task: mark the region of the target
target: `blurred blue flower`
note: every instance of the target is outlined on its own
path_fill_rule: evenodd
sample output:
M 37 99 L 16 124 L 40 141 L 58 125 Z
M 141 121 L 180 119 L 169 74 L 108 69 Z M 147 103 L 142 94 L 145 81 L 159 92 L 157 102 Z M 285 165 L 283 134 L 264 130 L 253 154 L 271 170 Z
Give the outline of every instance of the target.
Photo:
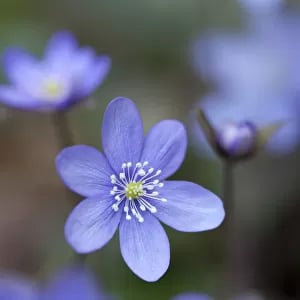
M 165 273 L 169 265 L 170 255 L 169 241 L 165 232 L 158 220 L 178 230 L 189 232 L 194 232 L 212 229 L 220 225 L 224 217 L 224 210 L 221 200 L 211 192 L 196 184 L 184 181 L 164 181 L 179 168 L 184 159 L 187 143 L 185 128 L 180 122 L 173 120 L 162 121 L 153 127 L 145 138 L 141 117 L 135 105 L 131 100 L 123 98 L 117 98 L 109 104 L 104 115 L 102 130 L 102 142 L 105 156 L 91 146 L 79 145 L 66 148 L 58 155 L 56 161 L 57 169 L 63 181 L 70 189 L 86 198 L 73 210 L 66 223 L 65 235 L 68 242 L 78 253 L 88 253 L 101 248 L 112 238 L 118 227 L 122 255 L 129 268 L 138 276 L 147 281 L 156 281 Z
M 1 273 L 0 278 L 0 300 L 38 300 L 38 288 L 33 281 L 31 281 L 23 276 L 13 273 Z
M 171 299 L 172 300 L 213 300 L 212 298 L 207 295 L 203 294 L 195 293 L 182 293 L 184 294 L 180 294 Z
M 237 93 L 240 95 L 252 95 L 252 98 L 259 97 L 261 100 L 273 102 L 272 98 L 283 97 L 287 102 L 289 98 L 298 97 L 300 92 L 300 62 L 299 58 L 300 48 L 300 21 L 299 17 L 291 14 L 281 13 L 271 18 L 253 18 L 246 30 L 238 33 L 229 33 L 213 32 L 201 37 L 194 42 L 192 49 L 193 64 L 197 73 L 203 78 L 214 84 L 219 91 L 229 93 Z
M 57 273 L 52 278 L 41 290 L 40 295 L 40 300 L 65 300 L 69 299 L 74 300 L 81 300 L 85 299 L 92 300 L 108 300 L 109 298 L 101 291 L 101 287 L 87 267 L 81 264 L 75 264 L 64 268 Z
M 294 150 L 300 140 L 300 128 L 298 112 L 293 105 L 289 105 L 287 100 L 280 98 L 273 98 L 272 103 L 267 102 L 260 98 L 252 99 L 251 95 L 239 95 L 215 93 L 206 96 L 195 105 L 194 111 L 200 108 L 204 110 L 208 118 L 217 132 L 219 132 L 220 138 L 220 142 L 229 152 L 236 151 L 250 151 L 253 146 L 252 138 L 255 138 L 255 132 L 267 126 L 281 121 L 283 124 L 269 139 L 265 146 L 267 150 L 276 154 L 286 154 Z M 213 152 L 205 138 L 203 131 L 198 123 L 194 112 L 191 113 L 191 133 L 194 146 L 201 152 L 211 155 Z M 238 132 L 233 130 L 232 124 L 243 131 Z M 241 124 L 251 124 L 249 130 L 245 130 L 245 126 Z M 231 150 L 232 145 L 240 146 Z M 230 139 L 227 135 L 231 135 Z M 232 136 L 233 132 L 235 136 Z
M 80 264 L 75 264 L 63 268 L 56 274 L 52 278 L 45 286 L 39 286 L 31 281 L 19 275 L 13 274 L 8 274 L 0 276 L 0 300 L 65 300 L 69 299 L 76 300 L 81 300 L 85 299 L 92 300 L 104 300 L 113 299 L 102 293 L 99 284 L 86 267 Z
M 284 2 L 284 0 L 239 0 L 240 4 L 248 11 L 251 13 L 260 14 L 271 13 L 274 11 L 278 10 Z
M 214 299 L 208 296 L 208 295 L 197 293 L 182 293 L 184 294 L 180 294 L 171 299 L 172 300 L 212 300 Z M 255 292 L 251 292 L 237 297 L 232 300 L 263 300 L 263 298 L 259 294 Z
M 35 58 L 25 51 L 18 48 L 11 48 L 6 51 L 3 57 L 4 70 L 11 84 L 0 86 L 0 102 L 12 107 L 20 109 L 40 111 L 50 111 L 65 110 L 89 96 L 105 78 L 110 68 L 110 58 L 107 56 L 97 56 L 91 47 L 79 48 L 75 38 L 71 33 L 64 31 L 54 34 L 48 43 L 43 59 L 39 60 Z

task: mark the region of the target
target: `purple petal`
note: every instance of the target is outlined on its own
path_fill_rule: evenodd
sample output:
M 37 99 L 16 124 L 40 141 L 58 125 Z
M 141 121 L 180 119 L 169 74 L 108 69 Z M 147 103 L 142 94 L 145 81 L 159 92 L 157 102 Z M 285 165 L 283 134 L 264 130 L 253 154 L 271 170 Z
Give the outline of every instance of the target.
M 117 98 L 110 102 L 105 112 L 102 129 L 102 143 L 105 154 L 114 170 L 118 173 L 122 170 L 121 167 L 123 162 L 130 162 L 135 163 L 139 161 L 141 153 L 144 138 L 143 131 L 143 126 L 140 114 L 135 105 L 134 102 L 129 99 L 123 98 Z
M 58 173 L 66 185 L 73 191 L 86 197 L 94 196 L 100 193 L 102 195 L 104 190 L 109 196 L 109 189 L 111 188 L 110 177 L 113 173 L 105 157 L 96 149 L 92 147 L 84 145 L 77 145 L 75 146 L 67 147 L 59 153 L 56 159 L 56 165 Z
M 187 141 L 186 132 L 184 126 L 180 122 L 173 120 L 164 120 L 157 124 L 151 129 L 146 138 L 142 155 L 141 161 L 148 161 L 150 166 L 156 169 L 161 169 L 162 171 L 161 178 L 166 178 L 174 173 L 179 167 L 182 163 L 185 155 L 187 145 Z
M 101 195 L 93 198 L 85 199 L 74 208 L 67 220 L 65 227 L 65 235 L 66 239 L 73 249 L 79 253 L 88 253 L 102 248 L 113 236 L 119 224 L 121 215 L 122 208 L 116 213 L 111 207 L 113 203 L 113 198 Z
M 207 295 L 203 294 L 193 293 L 186 293 L 178 295 L 171 299 L 172 300 L 212 300 L 212 298 Z
M 13 275 L 1 274 L 0 277 L 0 299 L 7 300 L 38 300 L 38 294 L 36 286 L 30 281 L 28 279 L 24 278 L 19 275 Z
M 222 223 L 225 214 L 222 202 L 216 195 L 197 184 L 191 182 L 181 181 L 166 181 L 164 187 L 161 189 L 160 196 L 167 199 L 167 202 L 162 202 L 156 201 L 152 203 L 157 209 L 157 213 L 155 214 L 161 221 L 179 231 L 192 232 L 203 231 L 213 229 L 217 227 Z
M 31 81 L 35 81 L 35 79 L 39 73 L 37 61 L 29 54 L 23 50 L 18 48 L 8 48 L 4 54 L 3 60 L 4 68 L 6 74 L 8 78 L 11 82 L 19 87 L 26 88 Z
M 61 31 L 54 34 L 49 41 L 45 51 L 45 59 L 54 70 L 62 70 L 66 68 L 70 68 L 70 67 L 74 62 L 72 61 L 74 57 L 74 52 L 78 46 L 75 38 L 71 32 L 65 31 Z
M 95 58 L 88 63 L 87 61 L 85 66 L 82 66 L 82 69 L 77 74 L 76 81 L 78 82 L 78 86 L 77 86 L 80 98 L 86 97 L 93 93 L 96 88 L 100 85 L 107 75 L 110 69 L 111 65 L 111 59 L 107 56 L 99 56 L 101 57 Z
M 144 280 L 150 282 L 157 281 L 168 269 L 170 258 L 170 250 L 168 238 L 163 228 L 157 219 L 150 214 L 144 213 L 144 223 L 139 223 L 135 217 L 128 221 L 123 217 L 120 224 L 120 242 L 121 252 L 124 259 L 129 268 L 138 276 Z
M 43 104 L 42 102 L 35 99 L 29 96 L 13 87 L 7 86 L 0 86 L 0 102 L 12 107 L 20 109 L 27 109 L 31 110 L 34 109 L 39 110 L 39 109 Z
M 99 284 L 92 275 L 86 267 L 78 264 L 63 269 L 57 274 L 53 278 L 42 292 L 42 296 L 41 299 L 46 300 L 65 300 L 69 299 L 74 300 L 81 300 L 85 299 L 92 300 L 97 300 L 104 299 L 100 292 L 99 287 L 98 289 Z

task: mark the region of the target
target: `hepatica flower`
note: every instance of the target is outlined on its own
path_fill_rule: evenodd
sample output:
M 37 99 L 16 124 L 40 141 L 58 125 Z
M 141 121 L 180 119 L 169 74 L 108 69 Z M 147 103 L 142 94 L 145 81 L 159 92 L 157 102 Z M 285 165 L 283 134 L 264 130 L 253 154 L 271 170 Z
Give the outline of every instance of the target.
M 214 299 L 206 295 L 198 293 L 184 293 L 179 295 L 178 295 L 171 299 L 172 300 L 212 300 Z M 248 294 L 236 297 L 237 298 L 231 299 L 234 300 L 263 300 L 263 299 L 259 294 L 255 293 L 248 293 Z
M 227 93 L 238 92 L 242 95 L 250 95 L 264 97 L 264 101 L 272 102 L 272 98 L 282 96 L 287 99 L 299 94 L 300 79 L 298 70 L 300 66 L 298 57 L 300 49 L 300 40 L 299 35 L 300 31 L 299 16 L 288 14 L 278 12 L 273 18 L 257 18 L 253 15 L 253 20 L 246 30 L 239 32 L 211 32 L 195 40 L 192 46 L 192 62 L 196 71 L 201 77 L 215 85 L 217 89 Z M 263 0 L 246 0 L 242 1 L 254 6 L 259 4 L 263 5 L 271 4 L 271 1 Z
M 40 288 L 40 296 L 39 300 L 85 300 L 106 300 L 111 299 L 101 291 L 100 285 L 92 274 L 87 267 L 80 264 L 74 264 L 64 268 L 58 272 L 47 282 L 45 286 Z
M 284 2 L 284 0 L 239 0 L 240 4 L 245 7 L 245 9 L 251 13 L 260 14 L 272 13 L 275 10 L 279 9 L 282 5 Z
M 79 48 L 76 40 L 71 33 L 63 31 L 54 34 L 48 43 L 44 56 L 41 60 L 35 58 L 25 51 L 18 48 L 10 48 L 5 52 L 3 57 L 4 71 L 9 80 L 9 85 L 0 85 L 0 102 L 12 107 L 20 109 L 40 111 L 54 111 L 65 110 L 89 96 L 105 78 L 110 68 L 110 58 L 106 56 L 97 56 L 92 48 L 89 47 Z
M 38 300 L 38 289 L 35 283 L 21 275 L 12 273 L 2 273 L 0 276 L 0 299 L 3 300 Z
M 119 227 L 120 248 L 123 258 L 131 270 L 138 276 L 147 281 L 156 281 L 165 273 L 169 265 L 170 255 L 169 241 L 160 221 L 180 231 L 193 232 L 209 230 L 219 226 L 224 217 L 224 210 L 221 200 L 211 192 L 196 184 L 184 181 L 166 181 L 179 167 L 184 159 L 187 143 L 186 133 L 182 124 L 174 120 L 164 120 L 154 126 L 145 137 L 141 117 L 135 105 L 131 100 L 123 98 L 117 98 L 110 103 L 105 111 L 102 129 L 102 142 L 104 155 L 91 146 L 79 145 L 66 148 L 57 156 L 56 162 L 58 171 L 65 184 L 72 190 L 87 198 L 74 208 L 66 223 L 65 235 L 68 242 L 78 253 L 88 253 L 101 248 L 110 240 Z
M 54 275 L 44 286 L 40 286 L 24 277 L 19 275 L 14 274 L 8 275 L 8 274 L 0 276 L 0 299 L 3 300 L 76 300 L 105 300 L 112 299 L 100 291 L 99 284 L 85 266 L 78 264 L 65 267 Z
M 178 295 L 171 299 L 172 300 L 213 300 L 212 298 L 207 295 L 196 293 L 185 293 Z

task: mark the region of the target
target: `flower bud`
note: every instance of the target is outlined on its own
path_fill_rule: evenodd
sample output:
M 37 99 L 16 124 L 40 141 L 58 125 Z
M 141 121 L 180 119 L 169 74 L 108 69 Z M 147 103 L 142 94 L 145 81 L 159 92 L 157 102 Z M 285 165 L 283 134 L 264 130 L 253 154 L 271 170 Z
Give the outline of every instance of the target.
M 216 142 L 217 150 L 224 156 L 228 158 L 236 158 L 247 157 L 251 155 L 255 150 L 256 146 L 256 142 L 257 132 L 256 127 L 251 122 L 247 122 L 235 123 L 227 123 L 223 125 L 220 129 L 216 130 Z

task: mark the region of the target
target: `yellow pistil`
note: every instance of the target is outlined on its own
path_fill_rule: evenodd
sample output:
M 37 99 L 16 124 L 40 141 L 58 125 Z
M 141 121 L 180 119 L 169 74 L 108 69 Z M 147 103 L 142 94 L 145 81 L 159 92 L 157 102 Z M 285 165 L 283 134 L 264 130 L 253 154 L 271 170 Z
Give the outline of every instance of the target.
M 126 192 L 126 197 L 129 199 L 137 199 L 145 194 L 143 189 L 142 182 L 130 182 L 127 186 L 125 190 Z
M 64 88 L 62 84 L 56 80 L 50 79 L 46 81 L 43 86 L 43 89 L 47 97 L 52 98 L 54 98 L 60 96 L 63 92 Z

